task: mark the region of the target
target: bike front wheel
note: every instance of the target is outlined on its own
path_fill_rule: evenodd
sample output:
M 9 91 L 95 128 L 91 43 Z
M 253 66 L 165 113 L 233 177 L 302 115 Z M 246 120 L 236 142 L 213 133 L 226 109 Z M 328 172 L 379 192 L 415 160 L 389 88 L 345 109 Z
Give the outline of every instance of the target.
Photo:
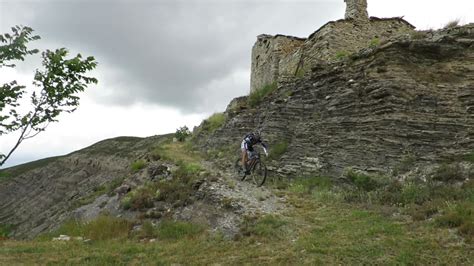
M 259 187 L 263 185 L 265 183 L 267 175 L 267 169 L 264 163 L 259 160 L 253 165 L 251 173 L 252 177 L 252 178 L 255 184 Z
M 241 164 L 241 160 L 242 161 L 239 157 L 235 162 L 234 165 L 234 169 L 237 176 L 239 180 L 244 181 L 246 177 L 246 174 Z

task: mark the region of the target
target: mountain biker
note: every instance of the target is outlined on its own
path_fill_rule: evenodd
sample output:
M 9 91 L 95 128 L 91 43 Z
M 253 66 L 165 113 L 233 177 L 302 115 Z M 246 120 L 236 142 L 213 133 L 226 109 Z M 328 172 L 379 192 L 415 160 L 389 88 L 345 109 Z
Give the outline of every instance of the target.
M 242 162 L 243 170 L 244 168 L 246 174 L 250 174 L 250 169 L 247 169 L 246 161 L 248 160 L 248 157 L 250 153 L 254 151 L 253 146 L 258 144 L 262 145 L 263 148 L 266 155 L 268 157 L 267 146 L 262 140 L 261 137 L 260 132 L 256 131 L 258 132 L 252 133 L 250 133 L 245 136 L 241 144 L 242 158 Z

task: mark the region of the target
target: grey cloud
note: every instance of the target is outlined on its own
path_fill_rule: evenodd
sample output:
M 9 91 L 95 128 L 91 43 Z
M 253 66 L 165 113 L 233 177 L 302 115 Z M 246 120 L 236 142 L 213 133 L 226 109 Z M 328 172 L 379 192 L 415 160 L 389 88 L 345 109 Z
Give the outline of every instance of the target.
M 325 22 L 342 16 L 343 1 L 338 2 L 302 1 L 298 2 L 270 1 L 120 1 L 97 0 L 93 1 L 51 1 L 42 1 L 24 1 L 19 4 L 10 4 L 14 1 L 0 2 L 0 6 L 16 6 L 33 13 L 30 23 L 33 28 L 48 41 L 60 44 L 75 50 L 89 52 L 98 59 L 101 68 L 117 73 L 114 79 L 104 76 L 101 84 L 105 84 L 113 93 L 105 97 L 98 97 L 97 101 L 122 105 L 144 102 L 175 107 L 185 112 L 206 111 L 211 108 L 223 107 L 229 99 L 242 94 L 248 91 L 248 78 L 236 82 L 232 77 L 238 72 L 248 71 L 250 67 L 250 52 L 257 35 L 261 33 L 307 36 Z M 218 88 L 212 88 L 213 84 L 217 84 Z

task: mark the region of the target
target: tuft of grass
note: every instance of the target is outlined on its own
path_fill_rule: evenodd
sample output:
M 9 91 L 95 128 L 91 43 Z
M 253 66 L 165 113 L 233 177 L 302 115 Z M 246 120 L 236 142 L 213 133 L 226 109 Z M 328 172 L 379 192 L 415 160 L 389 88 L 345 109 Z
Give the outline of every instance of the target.
M 408 182 L 404 184 L 403 183 L 402 189 L 400 194 L 400 198 L 399 202 L 403 204 L 422 204 L 427 201 L 431 198 L 430 192 L 428 186 L 417 184 L 413 182 Z
M 146 167 L 147 164 L 145 160 L 141 159 L 139 160 L 137 160 L 131 164 L 131 167 L 132 171 L 137 172 Z
M 226 118 L 224 113 L 215 113 L 202 122 L 202 129 L 203 131 L 211 133 L 215 131 L 224 125 Z
M 470 153 L 465 155 L 464 157 L 464 161 L 465 161 L 469 162 L 474 163 L 474 152 L 472 152 Z
M 267 157 L 271 160 L 277 160 L 286 152 L 289 145 L 287 141 L 284 141 L 276 143 L 270 150 L 269 157 Z
M 160 223 L 157 229 L 157 236 L 161 239 L 165 239 L 178 240 L 184 238 L 192 238 L 197 236 L 201 234 L 205 231 L 205 227 L 201 225 L 186 222 L 174 221 L 164 221 Z
M 275 81 L 274 83 L 268 84 L 256 90 L 249 95 L 248 100 L 248 104 L 250 107 L 254 107 L 258 105 L 262 101 L 264 97 L 270 94 L 277 89 L 277 84 Z
M 371 47 L 375 47 L 379 46 L 381 42 L 380 39 L 381 38 L 376 37 L 374 38 L 370 41 L 370 42 L 369 46 Z
M 453 19 L 455 20 L 450 21 L 442 28 L 447 29 L 453 28 L 459 26 L 460 20 L 461 19 Z
M 346 51 L 338 51 L 335 55 L 335 57 L 337 60 L 341 60 L 347 58 L 349 55 L 350 54 Z
M 328 189 L 332 187 L 332 182 L 330 178 L 326 177 L 322 177 L 316 176 L 318 177 L 304 177 L 295 179 L 290 185 L 288 190 L 292 192 L 292 193 L 303 194 L 312 194 L 314 190 L 324 190 Z
M 452 163 L 454 164 L 443 164 L 437 168 L 437 169 L 432 178 L 432 179 L 436 181 L 449 182 L 456 182 L 463 181 L 464 179 L 461 166 L 457 163 Z
M 348 169 L 345 173 L 345 176 L 359 189 L 361 189 L 368 192 L 368 191 L 372 191 L 379 187 L 381 185 L 379 177 L 372 176 L 362 173 L 356 171 L 352 169 Z
M 8 238 L 13 229 L 13 226 L 9 224 L 1 224 L 0 222 L 0 241 L 3 238 Z

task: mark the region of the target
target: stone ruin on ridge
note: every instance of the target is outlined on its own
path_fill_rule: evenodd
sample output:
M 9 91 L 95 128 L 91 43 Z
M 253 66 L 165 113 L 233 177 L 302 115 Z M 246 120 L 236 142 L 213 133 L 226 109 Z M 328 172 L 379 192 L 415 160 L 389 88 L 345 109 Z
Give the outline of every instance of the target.
M 251 69 L 251 93 L 267 85 L 278 81 L 283 78 L 302 75 L 318 64 L 326 64 L 340 60 L 351 54 L 387 39 L 413 32 L 415 27 L 400 17 L 390 18 L 383 18 L 369 17 L 367 10 L 367 0 L 344 0 L 346 7 L 345 19 L 341 20 L 328 22 L 307 38 L 300 38 L 291 36 L 279 35 L 274 36 L 263 34 L 258 36 L 252 50 Z

